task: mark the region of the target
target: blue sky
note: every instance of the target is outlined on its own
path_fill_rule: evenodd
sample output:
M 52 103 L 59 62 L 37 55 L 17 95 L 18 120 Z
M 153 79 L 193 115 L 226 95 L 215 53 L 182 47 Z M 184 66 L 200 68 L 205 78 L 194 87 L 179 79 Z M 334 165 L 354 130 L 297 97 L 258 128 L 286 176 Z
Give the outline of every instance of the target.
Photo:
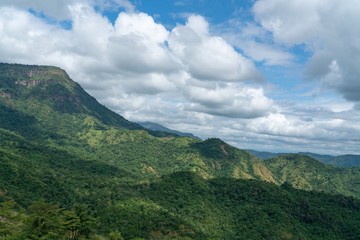
M 66 70 L 72 78 L 103 104 L 132 121 L 152 121 L 180 131 L 191 132 L 203 138 L 219 137 L 238 147 L 277 152 L 290 152 L 307 151 L 332 154 L 359 153 L 360 119 L 360 67 L 360 29 L 356 27 L 359 20 L 360 4 L 355 0 L 340 1 L 332 0 L 260 0 L 256 1 L 246 0 L 200 0 L 196 1 L 184 0 L 55 0 L 51 1 L 31 0 L 2 0 L 0 6 L 0 61 L 33 64 L 56 65 Z

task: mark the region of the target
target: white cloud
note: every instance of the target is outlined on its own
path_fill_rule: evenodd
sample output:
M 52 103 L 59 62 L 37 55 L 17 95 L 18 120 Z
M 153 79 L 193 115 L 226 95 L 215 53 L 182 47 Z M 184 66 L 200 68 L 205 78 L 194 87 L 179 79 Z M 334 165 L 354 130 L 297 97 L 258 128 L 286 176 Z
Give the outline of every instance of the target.
M 358 1 L 354 0 L 343 1 L 325 0 L 304 1 L 298 0 L 289 1 L 285 0 L 260 0 L 255 3 L 253 10 L 256 18 L 263 27 L 272 33 L 276 42 L 292 46 L 304 43 L 308 50 L 312 51 L 313 55 L 309 62 L 308 67 L 307 76 L 322 81 L 325 87 L 338 90 L 345 98 L 351 101 L 360 102 L 360 83 L 359 79 L 360 73 L 360 46 L 359 42 L 360 36 L 360 28 L 356 27 L 360 19 L 360 5 Z
M 169 34 L 167 30 L 161 25 L 155 23 L 153 18 L 148 15 L 144 13 L 130 14 L 122 12 L 119 15 L 116 21 L 115 26 L 117 30 L 118 35 L 122 36 L 131 35 L 137 36 L 153 42 L 160 43 L 164 43 L 168 38 Z
M 256 69 L 253 63 L 239 53 L 235 51 L 233 47 L 220 37 L 210 35 L 208 31 L 208 26 L 206 21 L 200 16 L 190 16 L 186 25 L 180 25 L 173 29 L 170 36 L 169 43 L 170 48 L 181 60 L 188 70 L 192 77 L 200 80 L 231 81 L 235 81 L 253 80 L 257 81 L 262 79 L 261 75 Z
M 239 49 L 241 49 L 244 55 L 257 62 L 261 62 L 268 66 L 287 66 L 291 64 L 295 59 L 294 55 L 290 53 L 286 50 L 275 44 L 269 38 L 267 31 L 262 28 L 251 23 L 246 23 L 239 21 L 235 19 L 232 19 L 225 23 L 226 24 L 221 24 L 215 27 L 215 32 L 217 32 L 228 42 Z
M 153 95 L 160 95 L 164 102 L 175 100 L 182 103 L 182 111 L 205 114 L 226 116 L 240 118 L 250 118 L 262 116 L 268 112 L 272 104 L 271 100 L 265 97 L 261 87 L 256 88 L 236 83 L 259 78 L 259 74 L 252 62 L 238 53 L 220 37 L 210 35 L 208 23 L 201 16 L 190 16 L 186 25 L 180 25 L 168 32 L 163 25 L 156 23 L 152 17 L 144 13 L 120 12 L 113 26 L 106 17 L 94 10 L 93 6 L 88 3 L 76 2 L 68 6 L 72 23 L 72 29 L 65 30 L 56 25 L 50 24 L 26 11 L 5 7 L 0 8 L 1 38 L 2 61 L 51 65 L 57 65 L 68 71 L 71 76 L 99 99 L 113 109 L 123 110 L 130 116 L 130 111 L 139 112 L 138 102 L 147 103 L 146 99 Z M 116 106 L 120 104 L 127 104 L 127 108 Z M 153 111 L 157 111 L 158 105 L 148 105 L 154 107 Z M 216 111 L 212 108 L 217 100 Z M 135 103 L 129 105 L 129 99 Z M 171 98 L 165 97 L 171 94 Z
M 256 18 L 262 26 L 273 33 L 275 39 L 284 43 L 292 45 L 293 44 L 300 44 L 316 36 L 320 27 L 321 21 L 319 14 L 319 12 L 328 8 L 330 1 L 326 0 L 303 1 L 299 0 L 288 1 L 284 0 L 276 0 L 272 1 L 266 0 L 260 0 L 255 3 L 253 9 Z
M 262 43 L 259 43 L 255 41 L 246 41 L 242 43 L 237 44 L 243 49 L 244 53 L 252 59 L 259 62 L 263 62 L 267 65 L 272 66 L 284 66 L 288 65 L 294 60 L 294 56 L 291 54 L 280 49 L 278 49 L 270 45 Z
M 256 118 L 265 115 L 272 110 L 272 101 L 264 96 L 262 89 L 250 88 L 234 85 L 236 84 L 229 84 L 225 87 L 217 89 L 208 89 L 197 87 L 189 88 L 187 92 L 188 96 L 192 101 L 193 103 L 188 107 L 190 110 L 204 112 L 209 114 L 234 118 Z
M 328 105 L 321 103 L 318 108 L 306 108 L 302 105 L 295 105 L 297 113 L 266 97 L 262 86 L 252 82 L 262 79 L 252 60 L 264 62 L 269 65 L 284 65 L 294 57 L 287 53 L 279 46 L 274 49 L 273 45 L 257 41 L 251 41 L 255 35 L 269 34 L 263 29 L 249 25 L 241 34 L 242 39 L 238 42 L 244 49 L 244 55 L 238 52 L 230 45 L 227 37 L 222 38 L 211 33 L 209 23 L 201 16 L 190 16 L 187 23 L 168 30 L 146 13 L 121 12 L 113 25 L 108 19 L 94 9 L 94 1 L 83 1 L 64 1 L 59 10 L 59 20 L 64 16 L 72 21 L 72 28 L 66 30 L 55 24 L 51 24 L 27 11 L 28 5 L 21 5 L 20 1 L 13 2 L 15 7 L 7 7 L 6 1 L 0 2 L 0 61 L 33 64 L 54 65 L 64 68 L 74 80 L 78 82 L 102 103 L 130 119 L 138 121 L 148 120 L 162 123 L 175 129 L 193 133 L 202 137 L 220 137 L 242 148 L 251 147 L 269 147 L 276 149 L 279 144 L 288 148 L 295 146 L 326 150 L 331 146 L 338 149 L 345 146 L 333 139 L 339 139 L 345 143 L 349 152 L 355 152 L 358 144 L 360 112 L 358 105 Z M 349 47 L 341 47 L 339 35 L 330 41 L 327 36 L 319 41 L 336 47 L 327 47 L 320 50 L 313 46 L 315 53 L 309 64 L 309 77 L 318 78 L 329 87 L 348 90 L 343 92 L 353 92 L 353 96 L 358 96 L 355 77 L 349 80 L 350 73 L 357 73 L 358 56 L 354 55 L 351 62 L 345 58 L 350 52 L 355 53 L 357 42 L 350 38 Z M 306 44 L 314 43 L 313 38 L 293 35 L 282 36 L 279 31 L 277 39 L 280 43 L 293 44 L 306 40 Z M 32 1 L 36 6 L 52 16 L 52 11 L 38 1 Z M 106 1 L 96 1 L 104 7 L 109 7 Z M 111 1 L 115 3 L 126 3 L 126 1 Z M 54 1 L 54 6 L 61 1 Z

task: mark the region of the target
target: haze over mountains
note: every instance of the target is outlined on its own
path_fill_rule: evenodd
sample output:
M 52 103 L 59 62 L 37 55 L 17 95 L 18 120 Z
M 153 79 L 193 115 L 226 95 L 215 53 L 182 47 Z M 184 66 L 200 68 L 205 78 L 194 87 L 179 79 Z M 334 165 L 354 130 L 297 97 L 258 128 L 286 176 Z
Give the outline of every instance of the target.
M 89 95 L 60 68 L 50 67 L 0 63 L 0 237 L 7 239 L 186 239 L 356 239 L 360 234 L 360 195 L 359 168 L 341 168 L 324 164 L 310 157 L 296 154 L 276 156 L 269 160 L 263 161 L 246 151 L 234 147 L 217 138 L 203 139 L 150 130 L 127 120 L 98 103 L 96 99 Z
M 334 156 L 330 155 L 319 154 L 308 152 L 300 152 L 297 154 L 308 156 L 326 164 L 329 164 L 340 167 L 360 167 L 360 155 L 349 154 L 345 155 Z M 163 126 L 157 123 L 146 121 L 148 122 L 138 122 L 138 124 L 149 130 L 167 132 L 176 134 L 180 136 L 186 136 L 191 137 L 197 139 L 201 139 L 195 136 L 191 133 L 185 133 L 170 129 Z M 258 151 L 250 149 L 245 149 L 250 153 L 256 156 L 257 158 L 265 160 L 281 155 L 290 154 L 288 153 L 275 153 L 263 151 Z
M 177 134 L 177 135 L 182 136 L 192 137 L 193 138 L 200 139 L 199 137 L 195 136 L 191 133 L 185 133 L 178 131 L 167 128 L 157 123 L 147 121 L 145 122 L 138 122 L 138 124 L 150 130 L 156 131 L 160 131 Z
M 340 167 L 359 167 L 360 165 L 360 155 L 349 154 L 336 156 L 328 155 L 317 154 L 308 152 L 301 152 L 297 154 L 308 156 L 317 160 L 324 163 L 334 165 Z M 285 153 L 276 153 L 247 149 L 247 151 L 259 158 L 265 160 L 272 158 L 277 156 L 287 154 Z

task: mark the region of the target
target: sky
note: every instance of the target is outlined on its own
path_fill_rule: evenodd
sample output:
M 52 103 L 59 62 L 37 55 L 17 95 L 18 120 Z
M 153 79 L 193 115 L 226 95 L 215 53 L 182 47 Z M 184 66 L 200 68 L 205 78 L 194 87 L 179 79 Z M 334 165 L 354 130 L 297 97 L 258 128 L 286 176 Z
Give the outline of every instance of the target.
M 343 154 L 360 154 L 360 27 L 360 1 L 353 0 L 173 0 L 0 0 L 0 62 L 59 66 L 67 71 L 69 75 L 102 104 L 132 121 L 151 121 L 179 131 L 190 132 L 202 138 L 218 137 L 239 148 L 278 152 L 310 152 L 336 155 Z

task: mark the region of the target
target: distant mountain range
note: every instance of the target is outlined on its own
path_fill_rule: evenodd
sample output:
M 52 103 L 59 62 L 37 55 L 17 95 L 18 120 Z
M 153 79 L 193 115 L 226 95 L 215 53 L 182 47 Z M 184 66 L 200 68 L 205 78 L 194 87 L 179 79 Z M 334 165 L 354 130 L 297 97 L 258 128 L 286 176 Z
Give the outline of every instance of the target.
M 317 154 L 309 152 L 300 152 L 297 154 L 308 156 L 326 164 L 328 164 L 340 167 L 360 167 L 360 155 L 353 155 L 351 154 L 335 156 L 329 155 L 325 155 Z M 265 160 L 267 160 L 274 157 L 286 154 L 288 153 L 275 153 L 263 151 L 259 151 L 248 149 L 246 150 L 258 158 Z
M 201 140 L 190 134 L 179 138 L 180 133 L 151 124 L 147 128 L 129 121 L 100 104 L 68 76 L 66 72 L 56 67 L 35 66 L 0 63 L 0 239 L 218 239 L 357 239 L 360 234 L 360 168 L 341 168 L 324 164 L 311 157 L 298 154 L 277 155 L 266 161 L 260 159 L 247 151 L 236 148 L 217 138 Z
M 163 126 L 157 123 L 152 122 L 148 121 L 144 122 L 137 122 L 138 124 L 147 129 L 154 131 L 158 131 L 170 133 L 175 134 L 179 136 L 189 137 L 200 140 L 202 139 L 198 137 L 193 135 L 192 133 L 186 133 L 170 129 Z

